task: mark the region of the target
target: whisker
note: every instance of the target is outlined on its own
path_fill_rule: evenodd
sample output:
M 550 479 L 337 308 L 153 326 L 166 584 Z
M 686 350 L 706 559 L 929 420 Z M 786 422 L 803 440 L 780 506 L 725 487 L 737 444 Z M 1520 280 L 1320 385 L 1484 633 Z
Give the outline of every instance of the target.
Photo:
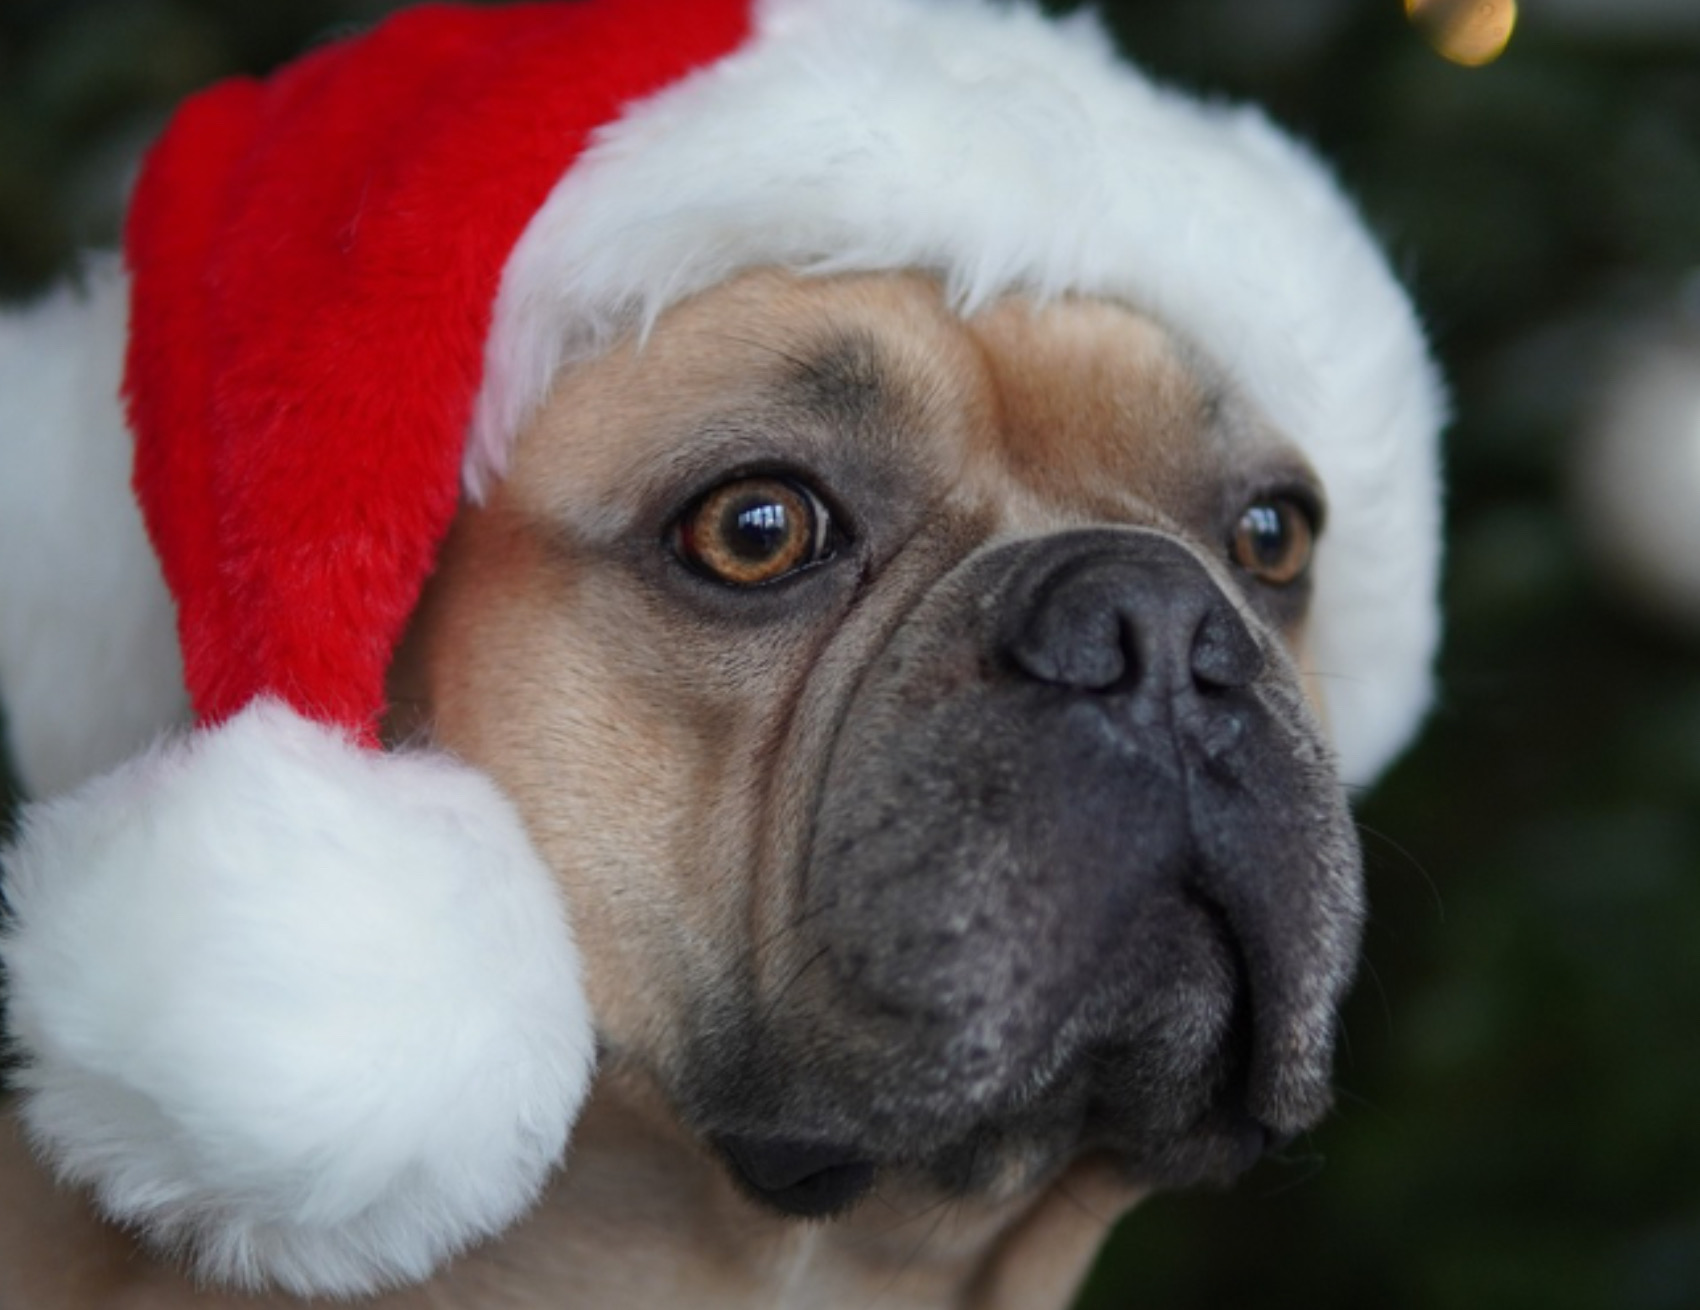
M 1103 1226 L 1107 1227 L 1114 1223 L 1116 1219 L 1101 1214 L 1094 1208 L 1079 1198 L 1066 1183 L 1059 1181 L 1056 1187 L 1057 1194 L 1081 1213 Z
M 812 919 L 835 908 L 838 903 L 838 896 L 832 898 L 803 911 L 790 920 L 777 926 L 765 937 L 757 941 L 752 949 L 756 952 L 762 952 L 783 936 L 801 928 Z
M 1355 1049 L 1352 1044 L 1348 1026 L 1343 1015 L 1338 1019 L 1338 1031 L 1341 1062 L 1348 1066 L 1355 1066 Z
M 1323 1154 L 1313 1149 L 1302 1155 L 1290 1156 L 1285 1152 L 1269 1157 L 1276 1163 L 1288 1167 L 1303 1166 L 1303 1172 L 1263 1191 L 1260 1196 L 1266 1200 L 1282 1197 L 1310 1184 L 1320 1177 L 1325 1170 L 1327 1162 Z
M 870 1232 L 852 1245 L 859 1246 L 895 1233 L 934 1214 L 939 1210 L 954 1203 L 953 1198 L 946 1195 L 914 1211 L 907 1211 L 886 1195 L 882 1186 L 868 1199 L 877 1201 L 898 1218 L 890 1226 Z
M 1390 836 L 1362 822 L 1356 822 L 1357 829 L 1366 836 L 1374 838 L 1400 857 L 1424 880 L 1433 897 L 1440 923 L 1445 924 L 1446 914 L 1443 895 L 1437 882 L 1422 863 L 1412 852 Z
M 743 345 L 766 352 L 786 361 L 801 370 L 809 370 L 812 366 L 811 361 L 790 352 L 779 346 L 754 338 L 722 331 L 715 334 L 721 340 Z
M 799 965 L 768 1000 L 759 1021 L 758 1031 L 765 1031 L 779 1004 L 808 970 L 828 954 L 829 947 L 822 946 Z
M 1380 1002 L 1380 1006 L 1388 1036 L 1392 1037 L 1395 1030 L 1394 1012 L 1388 990 L 1373 961 L 1366 957 L 1361 961 L 1366 974 L 1373 985 Z M 1347 1039 L 1345 1022 L 1342 1018 L 1340 1028 L 1343 1039 Z M 1350 1053 L 1349 1038 L 1346 1042 L 1348 1056 Z
M 1337 1082 L 1334 1089 L 1337 1100 L 1350 1104 L 1353 1108 L 1369 1111 L 1388 1123 L 1393 1123 L 1393 1117 L 1378 1102 L 1367 1096 Z
M 1367 680 L 1359 675 L 1349 674 L 1313 669 L 1300 669 L 1301 676 L 1326 681 L 1337 681 L 1356 684 L 1364 684 Z
M 938 1210 L 938 1216 L 898 1267 L 892 1276 L 876 1294 L 869 1307 L 875 1306 L 889 1294 L 910 1270 L 923 1252 L 940 1230 L 945 1221 L 958 1206 L 956 1198 L 946 1196 L 937 1205 L 928 1208 Z M 970 1179 L 975 1178 L 982 1141 L 977 1136 L 973 1141 L 966 1176 Z M 929 1209 L 924 1209 L 917 1218 L 927 1214 Z
M 868 1310 L 876 1306 L 892 1292 L 915 1264 L 923 1252 L 937 1234 L 956 1203 L 955 1199 L 948 1198 L 922 1212 L 922 1216 L 937 1209 L 937 1216 L 891 1276 L 881 1287 L 867 1304 Z

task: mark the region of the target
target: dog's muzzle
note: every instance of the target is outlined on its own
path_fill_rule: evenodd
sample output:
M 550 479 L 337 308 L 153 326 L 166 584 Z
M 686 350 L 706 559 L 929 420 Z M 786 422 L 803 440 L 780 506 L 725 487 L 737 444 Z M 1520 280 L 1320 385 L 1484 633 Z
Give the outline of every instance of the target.
M 783 1209 L 814 1214 L 852 1201 L 880 1167 L 916 1170 L 955 1191 L 1058 1165 L 1081 1150 L 1111 1151 L 1146 1183 L 1180 1183 L 1232 1176 L 1269 1145 L 1313 1124 L 1327 1108 L 1336 1008 L 1353 972 L 1361 920 L 1359 854 L 1339 783 L 1290 659 L 1187 548 L 1155 532 L 1096 529 L 999 547 L 971 558 L 931 589 L 891 636 L 847 704 L 823 778 L 795 924 L 736 1015 L 715 1015 L 720 1054 L 703 1051 L 690 1104 L 751 1190 Z

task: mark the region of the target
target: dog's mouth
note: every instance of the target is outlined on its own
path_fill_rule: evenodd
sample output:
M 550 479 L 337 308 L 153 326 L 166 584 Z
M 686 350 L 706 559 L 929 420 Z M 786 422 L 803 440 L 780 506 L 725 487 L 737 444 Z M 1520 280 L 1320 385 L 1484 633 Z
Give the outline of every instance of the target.
M 785 1214 L 800 1218 L 825 1218 L 845 1211 L 866 1195 L 875 1184 L 879 1166 L 856 1149 L 846 1145 L 754 1136 L 722 1135 L 712 1142 L 730 1165 L 735 1177 L 756 1200 Z
M 777 1044 L 765 1039 L 745 1048 L 738 1075 L 711 1080 L 729 1099 L 710 1094 L 694 1098 L 700 1130 L 745 1194 L 760 1205 L 787 1216 L 819 1220 L 843 1213 L 890 1180 L 956 1198 L 1034 1187 L 1086 1154 L 1117 1164 L 1131 1184 L 1179 1186 L 1232 1181 L 1293 1136 L 1292 1125 L 1277 1125 L 1258 1115 L 1253 1085 L 1254 1005 L 1243 962 L 1222 936 L 1212 932 L 1199 952 L 1214 959 L 1210 985 L 1147 1009 L 1143 1019 L 1129 1021 L 1124 998 L 1117 1033 L 1086 1037 L 1066 1023 L 1051 1050 L 1005 1068 L 997 1093 L 978 1095 L 939 1050 L 928 1060 L 936 1079 L 893 1047 L 879 1066 L 899 1074 L 894 1080 L 847 1065 L 822 1078 L 813 1060 L 769 1057 Z M 1308 1122 L 1326 1109 L 1319 1099 L 1300 1111 Z
M 1147 1125 L 1132 1121 L 1125 1106 L 1106 1097 L 1106 1079 L 1095 1077 L 1090 1067 L 1116 1069 L 1116 1057 L 1089 1051 L 1071 1074 L 1043 1093 L 1029 1109 L 986 1120 L 921 1154 L 907 1151 L 888 1155 L 856 1142 L 800 1139 L 757 1132 L 713 1134 L 709 1140 L 744 1193 L 763 1207 L 799 1219 L 828 1219 L 850 1210 L 885 1180 L 894 1176 L 948 1196 L 966 1196 L 1034 1184 L 1064 1169 L 1072 1161 L 1088 1153 L 1118 1164 L 1131 1183 L 1158 1180 L 1173 1184 L 1232 1181 L 1292 1138 L 1247 1113 L 1239 1092 L 1221 1097 L 1180 1132 L 1151 1137 Z

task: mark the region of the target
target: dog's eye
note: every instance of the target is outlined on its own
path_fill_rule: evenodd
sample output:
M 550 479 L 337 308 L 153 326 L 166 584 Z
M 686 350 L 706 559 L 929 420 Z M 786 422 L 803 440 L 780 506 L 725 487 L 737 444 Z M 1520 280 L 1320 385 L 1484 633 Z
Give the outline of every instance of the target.
M 1234 562 L 1261 582 L 1276 587 L 1292 584 L 1304 575 L 1310 563 L 1315 541 L 1315 528 L 1311 514 L 1298 502 L 1288 497 L 1273 497 L 1252 503 L 1242 514 L 1233 533 L 1231 550 Z
M 707 493 L 684 513 L 674 531 L 674 549 L 687 565 L 708 577 L 732 586 L 751 587 L 773 582 L 830 557 L 831 523 L 827 510 L 811 492 L 790 480 L 773 477 L 755 477 L 731 481 Z

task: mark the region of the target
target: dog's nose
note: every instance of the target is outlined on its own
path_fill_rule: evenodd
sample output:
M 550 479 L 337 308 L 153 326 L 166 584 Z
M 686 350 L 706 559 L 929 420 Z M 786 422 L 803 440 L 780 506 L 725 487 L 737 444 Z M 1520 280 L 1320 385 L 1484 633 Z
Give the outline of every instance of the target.
M 1037 548 L 1039 554 L 1012 584 L 1015 593 L 1001 637 L 1004 652 L 1023 675 L 1038 682 L 1086 692 L 1178 696 L 1247 686 L 1264 670 L 1265 654 L 1230 601 L 1201 564 L 1180 545 L 1151 533 L 1089 534 L 1054 539 Z

